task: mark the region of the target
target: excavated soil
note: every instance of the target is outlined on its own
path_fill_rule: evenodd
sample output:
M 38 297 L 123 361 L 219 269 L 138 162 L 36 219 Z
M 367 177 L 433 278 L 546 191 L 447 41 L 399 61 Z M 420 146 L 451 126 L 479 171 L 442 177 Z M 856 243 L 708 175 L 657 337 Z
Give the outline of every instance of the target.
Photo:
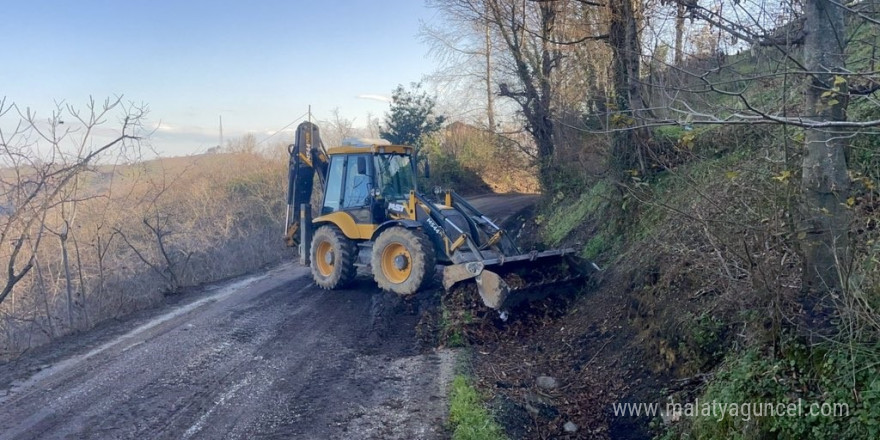
M 659 391 L 670 382 L 655 369 L 642 339 L 629 322 L 634 307 L 624 294 L 633 288 L 626 274 L 612 269 L 592 273 L 588 279 L 546 288 L 539 297 L 510 310 L 506 321 L 497 312 L 483 306 L 473 285 L 444 294 L 437 316 L 422 316 L 421 331 L 423 342 L 441 346 L 465 344 L 470 347 L 470 365 L 479 389 L 488 397 L 492 411 L 510 438 L 523 439 L 648 439 L 654 435 L 649 426 L 652 420 L 646 417 L 618 417 L 613 414 L 612 404 L 624 402 L 651 402 L 660 398 Z M 509 218 L 503 226 L 517 235 L 520 243 L 537 242 L 537 230 L 526 221 L 534 216 L 530 207 Z M 538 386 L 537 379 L 540 375 L 555 378 L 557 386 L 549 389 Z

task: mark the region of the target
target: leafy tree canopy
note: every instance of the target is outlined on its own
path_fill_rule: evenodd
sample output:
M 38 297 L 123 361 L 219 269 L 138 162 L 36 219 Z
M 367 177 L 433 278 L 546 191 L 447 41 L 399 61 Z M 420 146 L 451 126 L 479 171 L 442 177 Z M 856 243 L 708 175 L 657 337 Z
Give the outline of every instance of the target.
M 435 99 L 422 90 L 422 83 L 411 83 L 409 90 L 400 85 L 393 91 L 390 112 L 385 114 L 385 128 L 380 131 L 381 137 L 395 144 L 404 145 L 412 145 L 419 151 L 423 138 L 438 131 L 442 126 L 446 118 L 440 115 L 434 115 Z

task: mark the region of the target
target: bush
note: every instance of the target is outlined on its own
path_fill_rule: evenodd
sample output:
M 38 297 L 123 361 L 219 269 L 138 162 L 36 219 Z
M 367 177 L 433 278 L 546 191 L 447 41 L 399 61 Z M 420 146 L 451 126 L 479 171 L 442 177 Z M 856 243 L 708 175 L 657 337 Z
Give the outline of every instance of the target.
M 419 183 L 423 190 L 429 190 L 435 185 L 465 193 L 495 192 L 533 192 L 538 189 L 534 171 L 522 153 L 518 151 L 508 139 L 463 123 L 452 123 L 443 132 L 423 141 L 423 151 L 427 156 L 431 165 L 431 179 Z
M 682 436 L 704 439 L 799 438 L 878 438 L 880 434 L 880 381 L 876 374 L 876 366 L 880 360 L 880 346 L 875 342 L 855 342 L 848 346 L 830 343 L 809 347 L 793 337 L 788 337 L 776 353 L 765 353 L 755 347 L 739 353 L 731 353 L 726 363 L 717 373 L 699 400 L 703 402 L 783 404 L 787 410 L 789 403 L 802 412 L 802 416 L 733 415 L 697 417 L 692 420 L 689 433 L 681 432 Z M 819 415 L 810 415 L 810 409 L 819 410 Z M 838 415 L 827 415 L 837 410 Z
M 46 240 L 39 250 L 36 267 L 16 288 L 15 302 L 0 304 L 0 337 L 0 355 L 13 355 L 67 333 L 88 328 L 102 321 L 157 304 L 164 294 L 174 293 L 184 288 L 240 275 L 281 260 L 286 251 L 279 236 L 283 223 L 285 158 L 267 157 L 256 151 L 241 152 L 161 159 L 129 165 L 100 167 L 84 181 L 83 191 L 99 195 L 76 202 L 76 218 L 68 236 L 73 302 L 68 316 L 66 294 L 67 282 L 58 239 Z M 24 326 L 26 316 L 34 323 Z

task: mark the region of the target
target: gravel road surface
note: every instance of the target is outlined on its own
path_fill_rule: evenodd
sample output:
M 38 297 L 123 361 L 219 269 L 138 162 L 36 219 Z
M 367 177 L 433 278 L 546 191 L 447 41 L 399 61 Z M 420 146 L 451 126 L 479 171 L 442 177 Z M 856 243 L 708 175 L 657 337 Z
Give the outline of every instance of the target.
M 454 372 L 455 352 L 445 350 L 425 350 L 419 347 L 416 328 L 421 310 L 433 303 L 429 291 L 408 302 L 379 291 L 372 280 L 362 274 L 351 290 L 325 291 L 315 287 L 306 268 L 290 263 L 259 274 L 216 285 L 120 322 L 107 323 L 89 332 L 63 339 L 0 366 L 0 439 L 89 438 L 276 438 L 429 439 L 449 437 L 445 429 L 447 387 Z M 497 221 L 536 201 L 535 195 L 475 197 L 473 203 Z

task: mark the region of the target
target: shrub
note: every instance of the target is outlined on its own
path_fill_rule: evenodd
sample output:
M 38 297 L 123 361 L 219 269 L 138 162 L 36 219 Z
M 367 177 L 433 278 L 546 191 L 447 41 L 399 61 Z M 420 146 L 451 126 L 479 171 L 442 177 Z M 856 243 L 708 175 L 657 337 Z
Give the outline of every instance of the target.
M 716 375 L 700 398 L 702 402 L 773 404 L 792 405 L 803 413 L 797 416 L 737 415 L 698 417 L 692 420 L 690 435 L 700 439 L 801 438 L 876 438 L 880 435 L 880 381 L 876 374 L 876 366 L 880 360 L 877 342 L 854 342 L 847 346 L 829 343 L 808 347 L 794 337 L 787 337 L 777 352 L 767 353 L 755 348 L 732 354 Z M 810 414 L 811 409 L 820 414 Z

